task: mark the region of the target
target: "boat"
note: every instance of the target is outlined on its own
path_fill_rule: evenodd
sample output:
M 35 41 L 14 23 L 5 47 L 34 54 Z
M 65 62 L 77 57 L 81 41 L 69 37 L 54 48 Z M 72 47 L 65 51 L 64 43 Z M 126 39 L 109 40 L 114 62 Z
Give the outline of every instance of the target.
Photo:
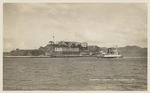
M 110 48 L 108 48 L 107 53 L 104 53 L 104 52 L 97 56 L 97 58 L 122 58 L 123 57 L 120 53 L 119 51 L 118 53 L 117 44 L 115 48 L 114 47 Z
M 122 58 L 123 56 L 119 54 L 106 54 L 101 57 L 103 58 Z

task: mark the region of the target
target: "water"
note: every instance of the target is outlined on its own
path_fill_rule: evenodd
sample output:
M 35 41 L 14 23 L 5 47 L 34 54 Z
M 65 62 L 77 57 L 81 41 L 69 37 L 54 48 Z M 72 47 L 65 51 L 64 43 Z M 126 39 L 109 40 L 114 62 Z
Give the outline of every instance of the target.
M 59 91 L 68 90 L 72 91 L 73 90 L 78 91 L 82 90 L 89 91 L 101 90 L 106 91 L 110 90 L 115 91 L 131 91 L 136 90 L 140 91 L 147 90 L 147 59 L 145 58 L 128 58 L 110 59 L 106 59 L 102 58 L 98 59 L 93 57 L 90 58 L 86 57 L 82 57 L 80 58 L 4 58 L 3 67 L 3 90 L 44 90 L 48 91 L 51 90 L 55 90 Z

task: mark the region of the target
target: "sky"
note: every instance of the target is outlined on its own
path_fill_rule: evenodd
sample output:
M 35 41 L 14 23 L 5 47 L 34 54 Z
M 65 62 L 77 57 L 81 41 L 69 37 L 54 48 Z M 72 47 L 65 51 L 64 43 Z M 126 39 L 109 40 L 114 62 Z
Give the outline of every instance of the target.
M 9 51 L 13 50 L 17 48 L 22 49 L 36 49 L 42 46 L 46 46 L 48 42 L 53 40 L 53 36 L 55 37 L 55 41 L 69 41 L 86 42 L 90 45 L 97 45 L 100 47 L 109 47 L 113 46 L 118 45 L 118 47 L 131 46 L 147 47 L 147 5 L 143 3 L 98 3 L 92 4 L 88 3 L 68 4 L 42 3 L 43 4 L 37 3 L 38 4 L 30 3 L 4 3 L 3 8 L 3 51 Z

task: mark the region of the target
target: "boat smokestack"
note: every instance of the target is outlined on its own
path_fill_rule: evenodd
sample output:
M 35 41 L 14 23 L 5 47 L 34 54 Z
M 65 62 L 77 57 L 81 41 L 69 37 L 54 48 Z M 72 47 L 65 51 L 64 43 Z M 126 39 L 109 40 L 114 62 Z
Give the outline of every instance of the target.
M 116 50 L 117 54 L 118 54 L 117 44 L 116 46 Z

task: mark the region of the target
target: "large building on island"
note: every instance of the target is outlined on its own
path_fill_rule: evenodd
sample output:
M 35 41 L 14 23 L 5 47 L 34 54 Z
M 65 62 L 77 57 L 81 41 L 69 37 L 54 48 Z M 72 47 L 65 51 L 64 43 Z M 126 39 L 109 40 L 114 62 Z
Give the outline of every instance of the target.
M 48 45 L 42 48 L 44 49 L 41 50 L 45 50 L 45 55 L 48 56 L 55 56 L 70 55 L 79 55 L 81 51 L 87 50 L 88 46 L 89 45 L 85 42 L 82 43 L 76 42 L 62 41 L 55 43 L 52 41 L 50 41 Z

